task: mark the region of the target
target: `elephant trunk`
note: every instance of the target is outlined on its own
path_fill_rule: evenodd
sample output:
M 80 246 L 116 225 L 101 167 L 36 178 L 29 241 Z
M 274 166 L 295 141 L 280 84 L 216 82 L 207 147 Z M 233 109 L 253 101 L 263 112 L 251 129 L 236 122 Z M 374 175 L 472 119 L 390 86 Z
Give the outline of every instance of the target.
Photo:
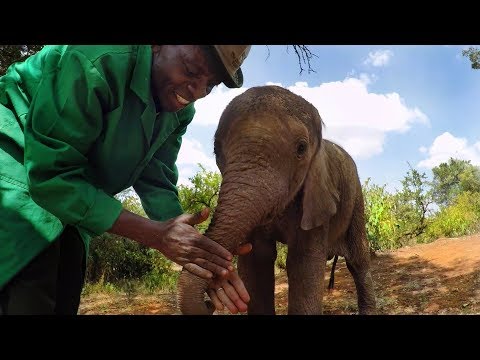
M 218 203 L 210 225 L 205 235 L 225 247 L 230 252 L 234 253 L 238 246 L 246 241 L 247 237 L 254 228 L 265 221 L 277 206 L 278 194 L 285 191 L 274 174 L 265 171 L 265 174 L 242 172 L 230 172 L 226 171 L 221 186 Z M 200 278 L 183 269 L 178 282 L 178 293 L 180 309 L 183 314 L 199 314 L 208 315 L 213 313 L 214 309 L 211 303 L 204 303 L 204 294 L 208 287 L 208 281 Z

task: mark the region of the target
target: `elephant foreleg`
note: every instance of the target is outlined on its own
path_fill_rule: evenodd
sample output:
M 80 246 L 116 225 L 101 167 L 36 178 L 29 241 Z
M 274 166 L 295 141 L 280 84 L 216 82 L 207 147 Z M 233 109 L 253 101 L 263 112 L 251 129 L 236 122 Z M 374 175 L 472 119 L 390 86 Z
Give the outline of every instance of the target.
M 248 255 L 239 256 L 238 263 L 238 268 L 239 274 L 243 281 L 250 296 L 250 301 L 248 304 L 248 314 L 253 315 L 275 315 L 274 291 L 275 287 L 274 266 L 277 254 L 276 249 L 276 242 L 264 232 L 260 230 L 255 230 L 248 241 L 252 241 L 253 249 Z
M 293 241 L 289 243 L 287 259 L 287 268 L 289 288 L 288 305 L 288 314 L 296 314 L 321 315 L 323 309 L 322 305 L 326 259 L 326 254 L 321 241 L 310 232 L 310 235 L 299 236 Z M 322 234 L 325 234 L 323 229 Z

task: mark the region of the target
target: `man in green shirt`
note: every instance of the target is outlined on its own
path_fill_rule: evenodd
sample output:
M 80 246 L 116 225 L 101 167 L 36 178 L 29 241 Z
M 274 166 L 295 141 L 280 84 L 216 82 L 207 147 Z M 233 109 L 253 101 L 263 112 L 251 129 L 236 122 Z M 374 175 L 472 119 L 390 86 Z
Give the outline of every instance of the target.
M 196 214 L 183 214 L 176 187 L 178 172 L 175 164 L 183 136 L 194 115 L 194 101 L 208 95 L 214 86 L 222 83 L 231 88 L 242 86 L 243 76 L 240 66 L 251 48 L 245 45 L 148 45 L 47 46 L 23 62 L 12 64 L 0 81 L 0 314 L 77 314 L 83 284 L 86 255 L 90 238 L 108 232 L 126 237 L 162 252 L 165 256 L 198 276 L 219 281 L 228 282 L 229 290 L 224 302 L 231 312 L 245 311 L 248 294 L 231 263 L 232 254 L 215 242 L 200 234 L 193 226 L 207 219 L 208 209 Z M 131 186 L 135 189 L 149 218 L 143 218 L 124 209 L 114 195 Z M 238 253 L 248 252 L 250 248 L 243 247 Z

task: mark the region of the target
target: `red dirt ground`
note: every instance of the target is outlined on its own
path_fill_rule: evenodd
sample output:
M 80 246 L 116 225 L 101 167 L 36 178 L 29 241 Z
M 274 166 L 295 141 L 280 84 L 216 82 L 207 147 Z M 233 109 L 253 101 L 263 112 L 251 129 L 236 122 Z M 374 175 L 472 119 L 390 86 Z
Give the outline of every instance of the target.
M 440 239 L 431 243 L 402 248 L 395 251 L 377 253 L 372 259 L 372 274 L 375 285 L 378 313 L 391 315 L 402 314 L 480 314 L 480 234 L 460 238 Z M 155 294 L 151 295 L 137 294 L 96 294 L 83 296 L 78 314 L 86 315 L 95 314 L 149 314 L 156 315 L 179 314 L 176 304 L 175 294 Z M 355 314 L 357 310 L 355 289 L 352 277 L 346 267 L 345 260 L 341 257 L 337 263 L 335 274 L 335 288 L 332 292 L 325 291 L 324 300 L 324 314 Z M 287 314 L 288 288 L 286 273 L 280 270 L 276 279 L 276 314 Z M 330 275 L 331 264 L 327 264 L 325 287 Z

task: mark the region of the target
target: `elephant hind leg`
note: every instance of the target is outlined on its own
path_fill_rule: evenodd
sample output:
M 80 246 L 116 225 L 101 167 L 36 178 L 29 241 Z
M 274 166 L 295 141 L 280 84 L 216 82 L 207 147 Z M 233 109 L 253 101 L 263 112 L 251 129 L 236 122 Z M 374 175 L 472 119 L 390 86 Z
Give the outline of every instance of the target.
M 347 267 L 351 274 L 355 283 L 357 294 L 358 306 L 359 310 L 359 314 L 363 315 L 372 314 L 376 314 L 376 301 L 374 291 L 373 282 L 370 270 L 367 262 L 362 261 L 356 262 L 350 262 L 347 258 L 346 260 Z
M 328 291 L 333 290 L 334 286 L 334 275 L 336 266 L 338 259 L 338 255 L 335 255 L 331 270 L 330 278 L 328 286 Z
M 356 286 L 359 311 L 360 314 L 376 314 L 376 302 L 372 277 L 370 270 L 370 254 L 368 242 L 366 236 L 366 231 L 365 227 L 363 197 L 359 197 L 354 210 L 352 220 L 347 234 L 348 256 L 345 255 L 347 267 L 352 275 Z

